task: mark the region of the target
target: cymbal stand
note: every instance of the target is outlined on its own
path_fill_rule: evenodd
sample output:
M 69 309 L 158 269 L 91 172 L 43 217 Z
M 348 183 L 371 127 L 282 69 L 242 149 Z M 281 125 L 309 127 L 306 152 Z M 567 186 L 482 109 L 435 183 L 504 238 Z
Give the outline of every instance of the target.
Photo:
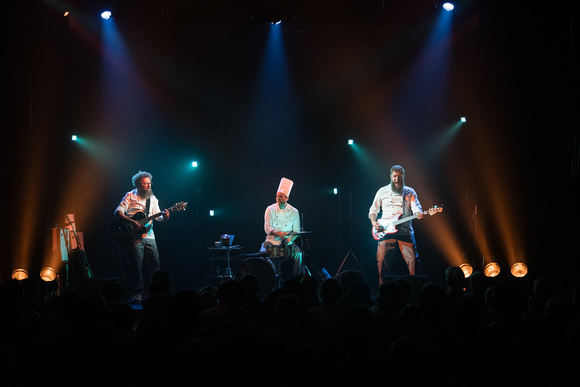
M 303 247 L 304 245 L 304 241 L 302 238 L 301 243 L 300 249 L 301 259 L 301 263 L 297 272 L 297 275 L 301 275 L 306 276 L 306 275 L 311 276 L 311 273 L 308 267 L 304 264 L 305 260 L 305 259 L 308 255 Z M 306 238 L 306 245 L 309 246 L 308 241 Z
M 301 243 L 300 248 L 301 259 L 300 261 L 301 263 L 297 272 L 297 275 L 306 275 L 311 276 L 310 270 L 308 268 L 304 263 L 306 255 L 307 257 L 308 255 L 303 248 L 304 244 L 304 239 L 301 239 Z M 300 224 L 301 224 L 300 232 L 303 233 L 304 231 L 304 213 L 302 213 L 301 216 L 301 220 Z M 309 246 L 308 239 L 306 239 L 306 242 L 308 248 Z

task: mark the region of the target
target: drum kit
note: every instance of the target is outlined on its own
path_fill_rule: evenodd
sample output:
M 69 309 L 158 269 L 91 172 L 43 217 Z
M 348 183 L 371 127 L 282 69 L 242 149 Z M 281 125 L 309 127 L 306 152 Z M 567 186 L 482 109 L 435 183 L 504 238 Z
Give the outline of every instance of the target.
M 212 278 L 220 282 L 230 279 L 238 280 L 247 274 L 253 274 L 259 279 L 260 285 L 258 295 L 261 298 L 265 298 L 274 290 L 281 287 L 284 281 L 283 264 L 293 259 L 295 253 L 301 250 L 292 244 L 282 243 L 279 245 L 272 245 L 266 246 L 266 250 L 261 252 L 248 254 L 241 254 L 241 247 L 236 245 L 232 246 L 218 246 L 209 248 L 216 256 L 210 257 Z M 303 235 L 313 233 L 308 231 L 288 233 L 288 240 L 293 241 Z M 308 271 L 307 267 L 303 266 L 301 272 Z

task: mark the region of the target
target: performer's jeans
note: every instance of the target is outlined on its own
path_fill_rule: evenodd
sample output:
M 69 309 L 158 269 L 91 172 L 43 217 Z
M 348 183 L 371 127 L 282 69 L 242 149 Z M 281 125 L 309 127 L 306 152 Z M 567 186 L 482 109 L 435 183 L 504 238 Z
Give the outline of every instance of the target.
M 379 275 L 379 285 L 383 285 L 385 276 L 389 274 L 399 274 L 416 275 L 416 266 L 418 259 L 413 236 L 407 241 L 393 239 L 389 239 L 378 242 L 377 253 L 377 263 Z
M 129 274 L 131 290 L 134 293 L 140 293 L 147 289 L 150 285 L 154 274 L 160 270 L 160 266 L 159 255 L 157 247 L 156 240 L 152 238 L 145 238 L 143 239 L 137 239 L 132 246 L 131 269 Z

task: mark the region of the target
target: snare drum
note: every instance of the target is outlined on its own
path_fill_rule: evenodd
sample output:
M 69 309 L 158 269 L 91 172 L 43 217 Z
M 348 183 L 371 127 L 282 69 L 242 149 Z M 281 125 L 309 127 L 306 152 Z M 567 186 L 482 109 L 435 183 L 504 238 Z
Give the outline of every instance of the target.
M 285 258 L 289 256 L 290 251 L 291 247 L 284 245 L 279 245 L 277 246 L 271 246 L 269 253 L 270 258 L 278 259 L 281 258 Z
M 248 258 L 240 266 L 238 273 L 239 278 L 248 273 L 254 274 L 259 280 L 260 285 L 258 295 L 261 298 L 267 297 L 274 290 L 275 280 L 275 267 L 272 262 L 267 259 L 259 258 Z
M 287 245 L 283 244 L 277 245 L 268 244 L 264 246 L 267 254 L 269 258 L 274 259 L 287 258 L 291 258 L 297 248 L 295 245 Z

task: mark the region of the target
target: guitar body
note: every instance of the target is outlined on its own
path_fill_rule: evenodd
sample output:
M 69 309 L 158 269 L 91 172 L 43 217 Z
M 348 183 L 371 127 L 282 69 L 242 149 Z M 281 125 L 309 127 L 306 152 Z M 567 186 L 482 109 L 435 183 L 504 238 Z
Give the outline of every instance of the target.
M 137 238 L 137 236 L 146 233 L 151 228 L 149 227 L 141 226 L 139 229 L 132 224 L 127 222 L 120 218 L 115 218 L 111 225 L 111 234 L 115 242 L 119 244 L 123 244 L 127 245 L 133 243 Z M 138 212 L 130 218 L 137 221 L 141 221 L 146 218 L 145 214 L 142 212 Z
M 378 241 L 385 239 L 388 235 L 396 233 L 398 230 L 395 223 L 400 217 L 400 214 L 387 219 L 383 218 L 376 220 L 381 226 L 380 230 L 374 227 L 373 226 L 372 231 L 373 238 Z

